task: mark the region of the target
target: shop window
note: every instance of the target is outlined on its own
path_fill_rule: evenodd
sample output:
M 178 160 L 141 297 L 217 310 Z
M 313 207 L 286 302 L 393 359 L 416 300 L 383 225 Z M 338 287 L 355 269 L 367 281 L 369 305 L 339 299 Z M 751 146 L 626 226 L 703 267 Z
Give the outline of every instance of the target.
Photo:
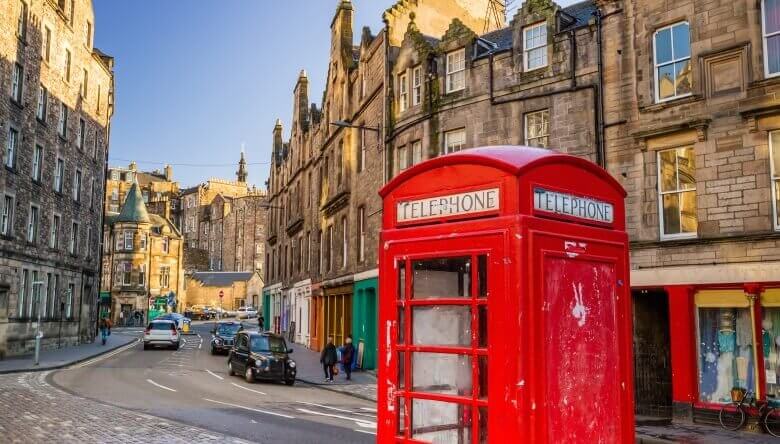
M 702 402 L 723 403 L 731 402 L 731 389 L 737 387 L 755 392 L 755 373 L 753 332 L 751 311 L 747 306 L 739 308 L 721 308 L 699 307 L 698 312 L 699 336 L 699 397 Z
M 772 131 L 769 136 L 770 156 L 771 160 L 770 164 L 771 174 L 771 184 L 773 198 L 774 220 L 774 226 L 775 230 L 780 230 L 780 131 Z

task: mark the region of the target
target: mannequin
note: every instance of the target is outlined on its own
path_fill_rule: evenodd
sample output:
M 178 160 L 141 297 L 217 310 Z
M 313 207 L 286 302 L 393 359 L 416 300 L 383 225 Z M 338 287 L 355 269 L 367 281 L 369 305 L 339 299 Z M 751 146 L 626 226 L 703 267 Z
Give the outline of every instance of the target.
M 713 402 L 729 402 L 731 399 L 730 391 L 734 385 L 734 354 L 736 346 L 736 333 L 734 327 L 734 313 L 729 309 L 721 309 L 719 323 L 718 344 L 719 354 L 717 364 L 717 387 L 710 400 Z

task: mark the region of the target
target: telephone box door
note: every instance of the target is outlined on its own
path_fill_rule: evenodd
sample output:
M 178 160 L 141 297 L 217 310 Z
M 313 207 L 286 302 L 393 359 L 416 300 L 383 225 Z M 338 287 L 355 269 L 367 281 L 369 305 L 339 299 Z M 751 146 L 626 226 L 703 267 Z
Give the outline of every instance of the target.
M 488 323 L 494 299 L 503 295 L 504 267 L 504 231 L 496 231 L 491 234 L 460 234 L 455 238 L 440 240 L 420 238 L 387 242 L 390 246 L 382 266 L 385 276 L 396 276 L 381 283 L 386 293 L 382 299 L 385 324 L 379 352 L 389 359 L 387 392 L 379 394 L 382 417 L 389 419 L 380 423 L 379 437 L 382 442 L 393 437 L 409 442 L 487 443 L 489 425 L 488 380 L 495 381 L 489 355 L 488 338 L 495 334 L 493 324 Z M 394 354 L 389 349 L 389 343 L 397 343 Z

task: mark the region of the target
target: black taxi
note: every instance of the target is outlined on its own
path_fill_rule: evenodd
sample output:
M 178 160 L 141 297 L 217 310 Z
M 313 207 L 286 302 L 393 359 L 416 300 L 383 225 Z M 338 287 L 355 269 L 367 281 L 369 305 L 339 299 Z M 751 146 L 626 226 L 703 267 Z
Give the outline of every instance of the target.
M 291 386 L 295 383 L 296 371 L 296 364 L 288 355 L 294 351 L 288 348 L 283 337 L 269 332 L 257 332 L 241 331 L 236 335 L 235 342 L 228 355 L 228 374 L 233 375 L 243 375 L 248 383 L 259 379 L 279 381 Z

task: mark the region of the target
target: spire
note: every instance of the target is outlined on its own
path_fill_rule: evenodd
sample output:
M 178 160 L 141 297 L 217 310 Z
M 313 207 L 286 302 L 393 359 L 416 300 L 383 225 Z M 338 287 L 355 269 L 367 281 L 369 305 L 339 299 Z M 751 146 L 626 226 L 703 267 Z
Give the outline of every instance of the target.
M 126 222 L 147 223 L 151 222 L 137 181 L 134 181 L 126 197 L 120 213 L 115 222 Z
M 242 183 L 246 183 L 248 175 L 245 158 L 244 153 L 244 147 L 242 143 L 241 155 L 240 156 L 239 167 L 237 173 L 238 182 Z

